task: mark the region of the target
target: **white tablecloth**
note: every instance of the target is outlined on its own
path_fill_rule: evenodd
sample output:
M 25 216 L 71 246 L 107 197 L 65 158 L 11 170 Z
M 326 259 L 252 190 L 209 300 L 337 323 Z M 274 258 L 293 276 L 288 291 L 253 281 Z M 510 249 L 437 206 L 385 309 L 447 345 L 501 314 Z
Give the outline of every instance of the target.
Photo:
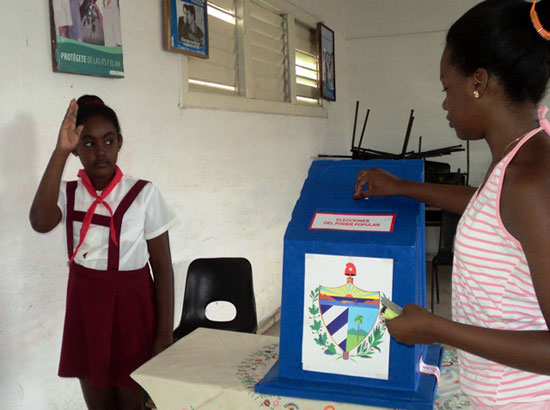
M 199 328 L 133 372 L 131 376 L 148 392 L 159 410 L 241 410 L 245 409 L 284 410 L 340 410 L 379 409 L 374 407 L 356 405 L 345 403 L 320 401 L 289 397 L 257 394 L 253 387 L 271 368 L 278 358 L 278 337 L 248 334 Z M 471 409 L 467 400 L 460 392 L 456 380 L 457 375 L 456 354 L 455 350 L 448 350 L 445 354 L 443 369 L 435 409 Z

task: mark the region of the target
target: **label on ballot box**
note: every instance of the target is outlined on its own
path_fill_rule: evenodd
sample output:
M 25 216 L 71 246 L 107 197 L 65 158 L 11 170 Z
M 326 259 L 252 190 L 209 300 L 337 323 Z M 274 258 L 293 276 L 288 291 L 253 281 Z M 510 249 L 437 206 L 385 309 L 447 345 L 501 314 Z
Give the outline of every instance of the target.
M 320 212 L 316 212 L 309 229 L 354 231 L 365 232 L 392 232 L 395 218 L 393 214 L 388 215 L 376 214 L 344 214 Z

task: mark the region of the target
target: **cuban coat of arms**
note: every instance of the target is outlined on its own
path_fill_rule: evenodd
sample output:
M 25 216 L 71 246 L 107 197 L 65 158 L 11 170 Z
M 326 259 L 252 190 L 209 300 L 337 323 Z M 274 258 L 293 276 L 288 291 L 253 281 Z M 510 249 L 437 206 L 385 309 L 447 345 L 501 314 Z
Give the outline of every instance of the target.
M 389 335 L 380 314 L 380 296 L 392 297 L 393 261 L 389 259 L 310 254 L 306 255 L 304 310 L 304 321 L 302 359 L 303 369 L 322 372 L 384 379 L 388 379 L 389 347 Z

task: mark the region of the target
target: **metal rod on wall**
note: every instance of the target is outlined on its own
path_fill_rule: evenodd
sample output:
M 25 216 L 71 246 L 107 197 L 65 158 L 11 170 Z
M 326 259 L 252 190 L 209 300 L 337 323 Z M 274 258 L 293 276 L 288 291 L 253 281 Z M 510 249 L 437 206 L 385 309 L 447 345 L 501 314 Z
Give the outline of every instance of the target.
M 361 148 L 364 134 L 366 126 L 370 112 L 370 109 L 368 109 L 366 115 L 362 129 L 362 130 L 358 146 L 358 148 Z
M 353 129 L 352 142 L 351 146 L 351 150 L 352 152 L 355 146 L 355 138 L 357 119 L 359 106 L 359 102 L 357 99 L 356 103 L 355 116 Z

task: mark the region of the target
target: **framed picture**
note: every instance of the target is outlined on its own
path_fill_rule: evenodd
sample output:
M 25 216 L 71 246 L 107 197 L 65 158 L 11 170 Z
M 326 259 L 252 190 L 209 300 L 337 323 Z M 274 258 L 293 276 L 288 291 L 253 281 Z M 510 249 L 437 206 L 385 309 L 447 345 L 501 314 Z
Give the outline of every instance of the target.
M 52 59 L 54 71 L 119 78 L 124 77 L 119 0 L 98 1 L 94 0 L 49 0 L 51 36 L 52 40 Z
M 335 101 L 336 99 L 335 86 L 335 62 L 334 31 L 321 23 L 317 23 L 319 59 L 321 83 L 321 97 L 328 100 Z
M 208 35 L 207 12 L 207 0 L 164 0 L 164 46 L 167 50 L 174 51 L 202 58 L 208 58 Z

